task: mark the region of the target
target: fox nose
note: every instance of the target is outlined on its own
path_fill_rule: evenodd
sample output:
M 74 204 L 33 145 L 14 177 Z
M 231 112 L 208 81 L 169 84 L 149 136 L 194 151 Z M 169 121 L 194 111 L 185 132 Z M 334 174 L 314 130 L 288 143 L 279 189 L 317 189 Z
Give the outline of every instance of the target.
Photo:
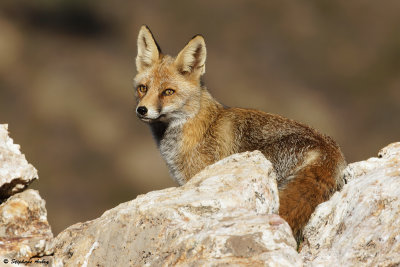
M 143 116 L 148 112 L 148 109 L 144 106 L 139 106 L 137 109 L 137 113 Z

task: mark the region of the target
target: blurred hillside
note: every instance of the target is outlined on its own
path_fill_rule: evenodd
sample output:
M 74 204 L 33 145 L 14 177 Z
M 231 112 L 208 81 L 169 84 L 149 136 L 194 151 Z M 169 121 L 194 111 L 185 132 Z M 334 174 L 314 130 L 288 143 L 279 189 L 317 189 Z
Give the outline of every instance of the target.
M 96 1 L 6 0 L 0 2 L 0 123 L 8 123 L 12 139 L 21 146 L 27 158 L 39 171 L 40 180 L 33 185 L 47 202 L 48 216 L 55 234 L 73 223 L 98 217 L 107 209 L 134 198 L 138 194 L 175 185 L 171 179 L 147 127 L 135 117 L 132 82 L 135 72 L 136 38 L 141 24 L 147 24 L 152 30 L 163 51 L 175 55 L 194 34 L 201 33 L 205 36 L 208 52 L 205 81 L 212 94 L 225 105 L 256 108 L 302 121 L 334 137 L 341 146 L 349 162 L 368 158 L 389 142 L 400 141 L 400 1 L 385 1 L 385 5 L 372 1 L 241 1 L 237 0 L 209 1 Z

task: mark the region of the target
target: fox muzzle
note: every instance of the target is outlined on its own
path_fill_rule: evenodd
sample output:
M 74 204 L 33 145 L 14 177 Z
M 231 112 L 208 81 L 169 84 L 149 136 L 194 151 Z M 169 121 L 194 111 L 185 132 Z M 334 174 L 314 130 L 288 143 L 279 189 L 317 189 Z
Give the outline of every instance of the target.
M 160 117 L 163 117 L 163 115 L 159 113 L 159 112 L 155 110 L 150 108 L 150 109 L 145 106 L 140 106 L 136 108 L 136 113 L 139 119 L 146 122 L 154 121 L 160 119 Z

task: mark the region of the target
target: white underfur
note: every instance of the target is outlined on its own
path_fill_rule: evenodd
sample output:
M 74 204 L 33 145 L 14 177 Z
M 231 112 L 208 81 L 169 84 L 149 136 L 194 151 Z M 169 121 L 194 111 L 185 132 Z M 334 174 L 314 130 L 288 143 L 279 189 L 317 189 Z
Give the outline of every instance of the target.
M 206 49 L 205 42 L 202 36 L 197 36 L 191 40 L 181 51 L 178 55 L 175 61 L 178 67 L 183 71 L 191 73 L 192 72 L 198 71 L 200 76 L 205 73 Z M 196 51 L 200 46 L 200 53 L 195 58 Z M 194 65 L 197 60 L 197 66 Z
M 304 159 L 303 163 L 297 167 L 296 171 L 298 171 L 307 166 L 309 166 L 320 157 L 320 152 L 317 150 L 310 150 L 312 151 L 308 151 L 305 156 Z
M 183 185 L 186 181 L 182 172 L 177 167 L 177 159 L 180 154 L 181 147 L 179 142 L 176 142 L 177 139 L 181 139 L 182 132 L 182 128 L 185 122 L 182 123 L 178 120 L 171 124 L 168 128 L 165 134 L 165 138 L 162 139 L 159 147 L 161 154 L 166 162 L 171 176 L 179 185 Z
M 279 185 L 279 189 L 282 190 L 289 182 L 297 177 L 296 174 L 299 171 L 305 167 L 309 166 L 314 162 L 320 157 L 320 152 L 317 150 L 311 150 L 307 152 L 302 163 L 296 167 L 296 168 L 293 175 L 290 175 L 284 178 L 284 181 L 281 181 Z M 292 162 L 295 160 L 293 159 L 290 161 Z
M 138 71 L 140 72 L 144 70 L 147 66 L 151 66 L 152 65 L 158 60 L 159 56 L 159 51 L 150 31 L 144 26 L 142 26 L 139 33 L 137 41 L 138 51 L 138 53 L 136 59 L 136 66 Z M 143 39 L 145 39 L 145 43 L 144 41 Z

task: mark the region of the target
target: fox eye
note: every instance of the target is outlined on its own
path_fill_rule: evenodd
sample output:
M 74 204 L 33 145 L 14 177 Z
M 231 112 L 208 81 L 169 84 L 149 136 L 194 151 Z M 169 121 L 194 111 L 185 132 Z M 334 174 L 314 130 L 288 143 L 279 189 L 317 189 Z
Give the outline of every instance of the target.
M 141 93 L 146 93 L 147 91 L 147 86 L 143 85 L 139 85 L 137 88 L 137 90 Z
M 175 93 L 175 90 L 171 89 L 168 89 L 164 90 L 162 94 L 165 96 L 169 96 Z

